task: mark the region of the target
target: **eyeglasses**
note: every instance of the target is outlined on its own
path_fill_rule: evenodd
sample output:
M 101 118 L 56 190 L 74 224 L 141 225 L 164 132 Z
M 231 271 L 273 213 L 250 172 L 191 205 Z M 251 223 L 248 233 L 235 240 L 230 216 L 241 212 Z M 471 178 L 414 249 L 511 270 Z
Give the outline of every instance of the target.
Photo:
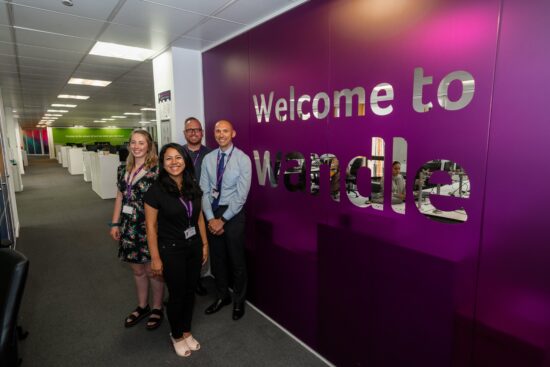
M 202 132 L 202 128 L 191 128 L 189 129 L 184 129 L 185 133 L 192 134 L 192 133 L 197 134 L 201 132 Z

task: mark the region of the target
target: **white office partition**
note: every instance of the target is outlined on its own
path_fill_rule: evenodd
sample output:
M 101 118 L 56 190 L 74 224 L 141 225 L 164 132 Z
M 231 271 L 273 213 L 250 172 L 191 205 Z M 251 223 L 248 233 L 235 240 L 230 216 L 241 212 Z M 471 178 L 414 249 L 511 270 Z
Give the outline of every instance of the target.
M 83 174 L 83 152 L 82 148 L 75 147 L 68 150 L 68 158 L 69 156 L 68 169 L 70 174 L 73 175 Z
M 105 154 L 102 152 L 98 153 L 91 154 L 91 159 L 92 189 L 103 199 L 115 198 L 117 193 L 116 178 L 117 169 L 120 164 L 120 162 L 118 154 Z

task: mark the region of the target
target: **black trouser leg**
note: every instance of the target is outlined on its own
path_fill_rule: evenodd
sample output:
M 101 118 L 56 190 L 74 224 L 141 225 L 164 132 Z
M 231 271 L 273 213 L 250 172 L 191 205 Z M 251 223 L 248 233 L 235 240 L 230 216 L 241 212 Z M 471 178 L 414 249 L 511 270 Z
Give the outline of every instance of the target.
M 159 243 L 159 251 L 161 259 L 163 263 L 163 274 L 169 293 L 169 298 L 167 306 L 167 313 L 172 333 L 172 337 L 176 339 L 182 337 L 183 333 L 191 331 L 191 324 L 194 302 L 194 292 L 200 270 L 202 253 L 202 244 L 199 238 L 190 242 L 178 243 L 173 246 L 171 242 L 165 243 Z
M 208 231 L 208 238 L 210 251 L 211 269 L 214 276 L 217 293 L 217 298 L 224 298 L 229 296 L 228 287 L 227 253 L 225 243 L 225 234 L 218 236 L 212 234 Z
M 245 216 L 242 211 L 224 225 L 225 242 L 226 246 L 229 263 L 231 267 L 233 278 L 234 302 L 238 304 L 244 302 L 245 300 L 247 288 L 247 273 L 245 255 Z

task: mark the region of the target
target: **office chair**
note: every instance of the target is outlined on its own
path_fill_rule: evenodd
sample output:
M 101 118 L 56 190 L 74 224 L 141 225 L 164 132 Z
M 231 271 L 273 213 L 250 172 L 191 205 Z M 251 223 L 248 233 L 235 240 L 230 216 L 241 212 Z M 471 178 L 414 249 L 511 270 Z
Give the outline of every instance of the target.
M 20 362 L 18 357 L 17 342 L 21 329 L 20 328 L 18 333 L 17 321 L 18 313 L 27 276 L 29 263 L 26 257 L 14 250 L 8 249 L 0 249 L 0 366 L 5 367 L 13 367 L 18 366 Z

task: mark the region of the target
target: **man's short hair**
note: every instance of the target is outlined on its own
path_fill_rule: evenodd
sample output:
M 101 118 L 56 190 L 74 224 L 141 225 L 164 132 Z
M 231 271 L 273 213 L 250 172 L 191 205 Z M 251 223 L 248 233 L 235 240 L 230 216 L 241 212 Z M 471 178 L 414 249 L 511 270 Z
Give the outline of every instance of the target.
M 194 120 L 200 123 L 200 122 L 197 118 L 193 117 L 187 117 L 189 118 L 185 119 L 184 125 Z

